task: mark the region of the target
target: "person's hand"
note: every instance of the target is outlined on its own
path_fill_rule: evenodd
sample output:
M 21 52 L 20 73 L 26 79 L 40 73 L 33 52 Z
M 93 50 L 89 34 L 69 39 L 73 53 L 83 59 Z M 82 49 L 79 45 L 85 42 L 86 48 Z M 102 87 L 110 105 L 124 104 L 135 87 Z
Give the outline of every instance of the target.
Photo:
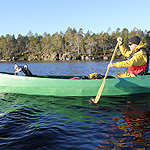
M 108 68 L 114 67 L 114 64 L 113 63 L 109 63 L 107 67 Z
M 122 37 L 118 37 L 117 40 L 119 43 L 122 43 L 123 40 Z

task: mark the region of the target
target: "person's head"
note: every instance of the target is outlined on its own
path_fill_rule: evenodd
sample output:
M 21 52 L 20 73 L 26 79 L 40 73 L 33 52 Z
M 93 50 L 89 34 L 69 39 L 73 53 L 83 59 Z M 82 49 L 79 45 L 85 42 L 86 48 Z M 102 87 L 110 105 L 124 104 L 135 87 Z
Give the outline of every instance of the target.
M 130 38 L 129 43 L 129 47 L 132 52 L 140 43 L 141 39 L 137 36 L 134 36 Z

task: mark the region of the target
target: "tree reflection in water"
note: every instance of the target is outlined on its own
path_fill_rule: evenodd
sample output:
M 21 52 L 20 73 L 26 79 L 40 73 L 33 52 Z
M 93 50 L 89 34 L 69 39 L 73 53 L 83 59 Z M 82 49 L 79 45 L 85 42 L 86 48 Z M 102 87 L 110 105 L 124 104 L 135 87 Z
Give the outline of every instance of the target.
M 128 101 L 126 105 L 121 106 L 121 109 L 122 115 L 118 115 L 113 118 L 111 126 L 113 129 L 114 134 L 113 132 L 110 133 L 109 129 L 104 128 L 109 131 L 108 132 L 107 134 L 105 133 L 102 135 L 106 137 L 106 139 L 102 141 L 98 141 L 100 142 L 98 150 L 103 148 L 104 149 L 115 149 L 119 150 L 126 149 L 133 149 L 131 150 L 139 149 L 137 150 L 141 149 L 143 150 L 148 148 L 149 147 L 150 149 L 150 112 L 148 104 L 149 103 L 145 101 L 141 102 L 138 102 Z

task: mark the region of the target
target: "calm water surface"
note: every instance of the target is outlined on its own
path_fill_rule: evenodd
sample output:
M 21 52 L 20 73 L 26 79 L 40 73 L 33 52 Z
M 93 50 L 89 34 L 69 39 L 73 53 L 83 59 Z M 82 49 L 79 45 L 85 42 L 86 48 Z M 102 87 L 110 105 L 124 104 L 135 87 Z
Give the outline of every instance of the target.
M 119 150 L 150 149 L 150 94 L 121 97 L 101 97 L 99 104 L 95 105 L 89 103 L 90 97 L 59 97 L 41 96 L 0 93 L 0 150 L 53 150 L 89 150 L 114 149 Z M 62 62 L 40 63 L 28 63 L 30 70 L 35 74 L 45 74 L 68 75 L 88 75 L 89 73 L 96 72 L 105 74 L 108 62 L 102 61 L 90 61 L 88 62 L 77 61 L 73 62 Z M 13 72 L 14 70 L 14 63 L 0 63 L 0 71 Z M 121 70 L 115 69 L 111 69 L 109 74 L 113 74 Z M 26 63 L 17 63 L 23 65 Z

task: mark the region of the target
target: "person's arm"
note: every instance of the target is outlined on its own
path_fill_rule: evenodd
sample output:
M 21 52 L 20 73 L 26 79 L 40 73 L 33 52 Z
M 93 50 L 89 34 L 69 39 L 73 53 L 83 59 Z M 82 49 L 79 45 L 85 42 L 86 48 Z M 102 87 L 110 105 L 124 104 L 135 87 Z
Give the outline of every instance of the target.
M 119 48 L 123 56 L 124 54 L 125 57 L 129 57 L 130 56 L 132 52 L 126 49 L 126 48 L 123 41 L 122 37 L 118 37 L 117 40 L 119 43 Z
M 130 60 L 123 61 L 121 62 L 113 63 L 113 66 L 116 68 L 129 67 L 134 66 L 138 66 L 145 65 L 147 63 L 147 59 L 146 52 L 141 51 L 139 52 L 133 56 Z

